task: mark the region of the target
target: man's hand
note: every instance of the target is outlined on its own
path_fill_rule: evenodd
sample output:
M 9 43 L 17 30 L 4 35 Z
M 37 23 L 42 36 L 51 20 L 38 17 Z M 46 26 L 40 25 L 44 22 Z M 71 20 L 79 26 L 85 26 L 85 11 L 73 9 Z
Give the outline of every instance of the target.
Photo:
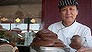
M 76 52 L 92 52 L 92 48 L 86 47 L 82 47 Z

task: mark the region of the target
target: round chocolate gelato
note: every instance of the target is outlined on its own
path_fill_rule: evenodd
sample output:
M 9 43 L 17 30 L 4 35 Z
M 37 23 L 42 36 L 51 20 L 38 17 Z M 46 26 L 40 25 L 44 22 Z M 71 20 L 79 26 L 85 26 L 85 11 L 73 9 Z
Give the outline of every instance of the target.
M 74 35 L 71 39 L 70 47 L 76 49 L 77 50 L 81 48 L 82 46 L 82 38 L 78 35 Z
M 34 37 L 32 44 L 31 42 L 30 46 L 39 46 L 52 47 L 65 47 L 65 46 L 61 40 L 59 40 L 57 34 L 53 33 L 53 32 L 47 29 L 43 29 L 39 31 L 36 33 L 35 39 Z

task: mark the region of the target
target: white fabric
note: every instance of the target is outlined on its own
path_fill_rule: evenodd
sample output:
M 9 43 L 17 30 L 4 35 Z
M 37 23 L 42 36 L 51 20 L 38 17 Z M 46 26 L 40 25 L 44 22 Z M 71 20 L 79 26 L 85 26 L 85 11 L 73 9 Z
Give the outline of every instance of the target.
M 75 21 L 71 26 L 67 27 L 65 27 L 62 23 L 62 22 L 63 21 L 59 22 L 53 24 L 48 27 L 48 29 L 57 34 L 59 39 L 63 41 L 66 46 L 67 44 L 68 48 L 70 43 L 71 43 L 70 39 L 71 39 L 73 35 L 78 35 L 82 37 L 84 39 L 86 39 L 87 36 L 91 37 L 91 32 L 90 28 Z M 86 46 L 88 46 L 87 41 L 83 44 Z M 73 52 L 75 51 L 70 51 Z

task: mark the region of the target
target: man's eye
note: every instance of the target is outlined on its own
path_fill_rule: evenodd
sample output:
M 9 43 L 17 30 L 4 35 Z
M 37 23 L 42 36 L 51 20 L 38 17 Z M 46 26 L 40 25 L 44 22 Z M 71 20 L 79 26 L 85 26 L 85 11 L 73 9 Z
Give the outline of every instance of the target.
M 74 10 L 76 9 L 70 8 L 70 10 Z
M 67 9 L 62 9 L 62 11 L 65 11 Z

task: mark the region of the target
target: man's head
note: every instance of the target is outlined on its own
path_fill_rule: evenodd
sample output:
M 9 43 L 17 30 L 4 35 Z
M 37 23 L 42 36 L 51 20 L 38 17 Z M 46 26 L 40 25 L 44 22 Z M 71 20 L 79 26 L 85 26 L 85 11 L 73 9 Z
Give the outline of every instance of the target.
M 74 0 L 61 0 L 58 5 L 59 11 L 62 18 L 62 21 L 65 23 L 70 23 L 70 26 L 72 22 L 73 23 L 75 21 L 76 17 L 78 14 L 78 8 L 77 7 L 78 3 Z
M 77 8 L 78 4 L 76 1 L 77 0 L 60 0 L 60 2 L 58 4 L 58 8 L 60 9 L 66 6 L 68 6 L 75 5 Z

